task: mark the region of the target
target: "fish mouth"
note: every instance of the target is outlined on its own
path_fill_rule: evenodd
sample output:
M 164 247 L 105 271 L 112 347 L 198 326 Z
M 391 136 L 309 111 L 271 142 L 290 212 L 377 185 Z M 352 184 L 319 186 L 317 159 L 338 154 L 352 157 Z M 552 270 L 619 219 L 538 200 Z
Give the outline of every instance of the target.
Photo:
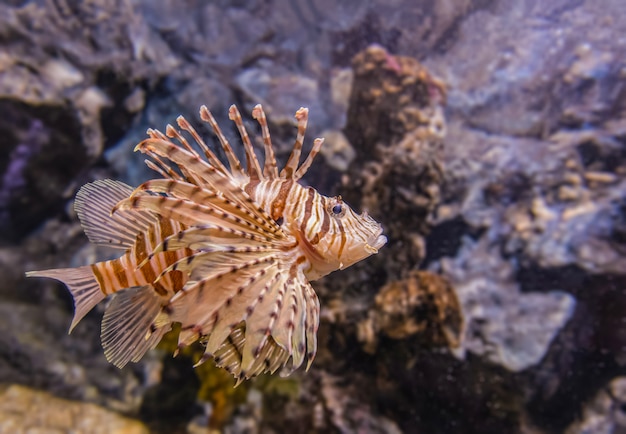
M 370 254 L 374 254 L 378 253 L 378 250 L 386 244 L 387 240 L 386 236 L 382 235 L 382 227 L 380 227 L 378 231 L 371 237 L 367 241 L 365 248 Z

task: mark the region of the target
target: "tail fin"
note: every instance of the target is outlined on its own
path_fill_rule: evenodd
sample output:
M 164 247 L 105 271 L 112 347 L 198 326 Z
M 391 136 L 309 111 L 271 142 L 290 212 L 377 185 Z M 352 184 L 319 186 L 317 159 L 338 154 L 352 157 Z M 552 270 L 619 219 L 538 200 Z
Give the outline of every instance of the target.
M 69 334 L 78 323 L 92 308 L 107 296 L 102 292 L 90 265 L 76 268 L 56 269 L 26 272 L 26 277 L 45 277 L 54 279 L 60 281 L 66 285 L 73 296 L 75 308 L 74 316 L 69 330 Z

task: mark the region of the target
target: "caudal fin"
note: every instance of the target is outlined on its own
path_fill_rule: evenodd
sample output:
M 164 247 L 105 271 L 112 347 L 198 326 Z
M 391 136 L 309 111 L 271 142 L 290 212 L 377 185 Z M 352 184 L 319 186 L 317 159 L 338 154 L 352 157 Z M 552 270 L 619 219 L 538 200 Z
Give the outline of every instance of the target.
M 74 298 L 75 311 L 73 319 L 69 329 L 70 333 L 78 323 L 92 308 L 107 296 L 102 292 L 90 265 L 75 268 L 55 269 L 36 271 L 25 272 L 27 277 L 45 277 L 54 279 L 60 281 L 66 285 Z

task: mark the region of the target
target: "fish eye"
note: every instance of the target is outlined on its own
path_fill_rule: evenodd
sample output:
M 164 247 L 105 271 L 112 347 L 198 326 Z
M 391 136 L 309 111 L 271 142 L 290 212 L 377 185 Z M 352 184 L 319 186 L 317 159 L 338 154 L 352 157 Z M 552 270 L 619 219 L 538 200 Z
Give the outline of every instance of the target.
M 346 210 L 346 207 L 342 201 L 340 196 L 339 196 L 333 200 L 329 205 L 328 210 L 331 215 L 335 217 L 341 217 L 345 214 Z

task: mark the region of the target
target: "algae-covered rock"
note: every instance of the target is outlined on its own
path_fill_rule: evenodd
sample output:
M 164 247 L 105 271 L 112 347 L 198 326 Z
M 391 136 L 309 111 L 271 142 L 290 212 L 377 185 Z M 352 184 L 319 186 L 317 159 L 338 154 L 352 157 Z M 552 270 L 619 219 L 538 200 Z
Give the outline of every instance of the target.
M 359 324 L 359 338 L 364 344 L 364 349 L 371 354 L 375 352 L 379 334 L 398 340 L 406 339 L 415 335 L 419 335 L 419 339 L 426 346 L 446 346 L 450 348 L 456 348 L 460 345 L 464 327 L 463 313 L 454 287 L 445 279 L 435 274 L 424 271 L 413 271 L 404 279 L 393 281 L 384 286 L 376 296 L 374 308 L 370 310 L 368 319 Z

